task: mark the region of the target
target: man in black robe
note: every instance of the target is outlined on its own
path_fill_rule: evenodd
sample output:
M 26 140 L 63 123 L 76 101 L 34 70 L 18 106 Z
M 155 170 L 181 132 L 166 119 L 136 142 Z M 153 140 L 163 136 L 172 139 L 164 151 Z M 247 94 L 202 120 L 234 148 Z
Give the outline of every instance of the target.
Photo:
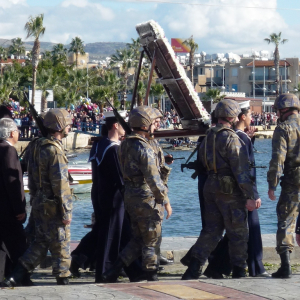
M 94 260 L 96 260 L 96 282 L 101 282 L 101 275 L 112 266 L 117 259 L 119 253 L 126 245 L 130 239 L 130 222 L 125 212 L 123 197 L 122 193 L 123 187 L 123 180 L 121 172 L 117 153 L 120 139 L 125 133 L 123 128 L 114 117 L 108 117 L 102 131 L 102 138 L 98 141 L 94 142 L 90 155 L 90 160 L 92 164 L 92 176 L 93 182 L 91 195 L 96 221 L 91 232 L 84 237 L 79 245 L 72 253 L 72 260 L 71 271 L 74 275 L 78 274 L 78 266 L 85 268 Z M 141 265 L 136 261 L 130 266 L 124 269 L 131 281 L 136 281 L 142 273 Z
M 1 192 L 0 203 L 1 208 L 0 213 L 0 246 L 3 245 L 3 250 L 12 263 L 12 268 L 16 267 L 19 257 L 27 250 L 26 238 L 22 223 L 26 221 L 26 213 L 25 209 L 26 203 L 25 199 L 22 174 L 20 162 L 16 150 L 13 146 L 17 143 L 19 136 L 19 131 L 15 122 L 10 118 L 2 118 L 0 121 L 0 188 Z M 21 283 L 24 285 L 30 285 L 29 276 Z M 5 275 L 4 268 L 4 262 L 3 260 L 0 272 L 2 276 Z M 2 259 L 5 257 L 2 253 Z

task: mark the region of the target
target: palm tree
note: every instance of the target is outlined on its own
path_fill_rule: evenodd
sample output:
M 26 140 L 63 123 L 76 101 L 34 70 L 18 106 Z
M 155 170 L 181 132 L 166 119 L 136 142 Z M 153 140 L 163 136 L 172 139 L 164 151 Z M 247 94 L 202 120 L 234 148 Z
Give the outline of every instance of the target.
M 45 112 L 47 109 L 47 98 L 49 94 L 47 90 L 52 89 L 54 89 L 54 86 L 58 83 L 53 80 L 53 73 L 51 69 L 46 70 L 44 69 L 43 69 L 39 72 L 37 72 L 37 76 L 36 85 L 42 92 L 41 97 L 41 112 Z
M 53 48 L 52 52 L 51 52 L 53 57 L 54 63 L 61 63 L 66 64 L 67 60 L 67 51 L 68 51 L 64 46 L 64 45 L 60 43 L 53 46 Z
M 12 45 L 9 46 L 9 50 L 8 50 L 10 54 L 13 54 L 19 56 L 22 54 L 25 54 L 26 48 L 25 50 L 24 44 L 21 38 L 15 38 L 10 41 L 12 41 Z
M 128 83 L 128 72 L 129 68 L 134 67 L 135 64 L 134 51 L 130 49 L 123 49 L 115 51 L 118 53 L 112 55 L 110 63 L 111 68 L 112 67 L 118 67 L 120 72 L 121 77 L 123 77 L 123 93 L 127 93 Z
M 283 44 L 287 42 L 289 40 L 287 39 L 281 39 L 281 32 L 279 32 L 279 34 L 274 33 L 270 34 L 269 38 L 266 38 L 264 39 L 269 45 L 270 43 L 275 44 L 274 59 L 275 68 L 276 82 L 276 96 L 280 95 L 279 94 L 280 85 L 279 70 L 279 64 L 280 58 L 278 46 L 279 46 L 279 43 Z
M 25 25 L 25 29 L 27 33 L 27 37 L 25 38 L 34 37 L 34 43 L 32 51 L 32 64 L 33 70 L 32 91 L 32 103 L 34 106 L 35 94 L 36 78 L 37 68 L 39 61 L 40 47 L 40 43 L 39 38 L 43 36 L 45 32 L 46 28 L 43 25 L 44 14 L 40 14 L 35 17 L 30 16 L 29 20 Z
M 162 98 L 165 94 L 165 90 L 162 84 L 158 83 L 156 83 L 152 85 L 150 90 L 150 94 L 154 96 L 158 97 L 158 100 L 157 107 L 160 111 L 161 109 L 161 102 Z
M 84 55 L 85 54 L 83 41 L 78 37 L 74 37 L 76 38 L 73 38 L 70 44 L 69 52 L 71 52 L 75 54 L 76 60 L 76 69 L 78 66 L 78 54 Z
M 226 94 L 222 95 L 221 96 L 221 91 L 218 89 L 209 89 L 206 93 L 204 99 L 204 100 L 208 100 L 212 99 L 214 104 L 219 102 L 227 96 L 225 95 Z
M 6 101 L 8 101 L 9 97 L 13 92 L 14 90 L 18 88 L 18 84 L 21 76 L 21 74 L 15 70 L 13 66 L 8 66 L 5 70 L 3 74 L 4 75 L 0 77 L 0 103 L 2 103 Z
M 133 53 L 133 54 L 136 64 L 138 64 L 140 55 L 140 50 L 141 46 L 140 42 L 140 38 L 137 38 L 136 40 L 132 38 L 132 43 L 127 43 L 126 45 Z
M 144 104 L 143 98 L 144 99 L 146 95 L 147 88 L 144 82 L 143 81 L 139 81 L 138 83 L 137 90 L 137 105 L 140 106 Z
M 183 41 L 183 45 L 185 45 L 189 47 L 190 49 L 189 55 L 190 53 L 189 60 L 189 64 L 191 71 L 190 69 L 191 75 L 191 81 L 194 88 L 194 74 L 193 76 L 194 69 L 194 55 L 197 50 L 198 50 L 199 46 L 194 40 L 192 35 L 190 38 Z
M 8 58 L 7 48 L 1 47 L 0 48 L 0 60 L 2 61 L 6 61 Z M 0 75 L 2 75 L 3 71 L 3 65 L 1 62 L 1 67 L 0 71 L 1 69 Z

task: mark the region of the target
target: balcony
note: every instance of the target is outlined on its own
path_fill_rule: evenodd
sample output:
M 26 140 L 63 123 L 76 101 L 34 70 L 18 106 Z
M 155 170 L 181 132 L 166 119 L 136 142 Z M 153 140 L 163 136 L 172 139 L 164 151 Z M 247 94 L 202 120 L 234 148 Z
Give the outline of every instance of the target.
M 271 75 L 269 76 L 265 76 L 265 81 L 269 81 L 274 82 L 276 80 L 276 76 L 275 75 Z M 256 75 L 255 77 L 255 81 L 262 81 L 263 83 L 264 79 L 264 76 L 262 75 Z M 255 76 L 251 75 L 249 77 L 249 81 L 253 81 L 253 77 Z M 285 80 L 285 76 L 283 76 L 281 75 L 283 83 Z M 290 76 L 287 76 L 287 80 L 291 79 L 290 78 Z
M 213 85 L 222 86 L 223 81 L 221 77 L 213 77 L 212 79 L 213 83 Z M 206 80 L 206 84 L 208 87 L 211 83 L 211 78 L 209 77 L 207 77 Z

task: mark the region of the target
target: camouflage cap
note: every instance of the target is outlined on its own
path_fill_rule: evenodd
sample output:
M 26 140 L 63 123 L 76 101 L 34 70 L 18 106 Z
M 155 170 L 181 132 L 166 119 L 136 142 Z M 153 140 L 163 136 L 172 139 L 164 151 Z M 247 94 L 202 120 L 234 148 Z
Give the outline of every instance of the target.
M 153 108 L 153 113 L 155 117 L 155 119 L 158 118 L 162 118 L 163 116 L 161 112 L 159 112 L 161 111 L 156 108 Z
M 129 119 L 128 121 L 131 128 L 140 128 L 144 126 L 147 127 L 151 125 L 153 120 L 156 118 L 156 115 L 151 107 L 147 106 L 138 106 L 131 111 L 129 115 Z
M 55 108 L 48 111 L 45 115 L 43 123 L 46 128 L 51 129 L 56 131 L 60 131 L 67 127 L 67 126 L 72 124 L 72 119 L 69 113 L 64 109 Z
M 238 116 L 241 112 L 240 106 L 239 105 L 236 101 L 229 99 L 224 99 L 218 103 L 215 109 L 215 117 L 218 118 L 233 118 Z
M 289 93 L 284 93 L 286 94 L 282 94 L 277 97 L 274 104 L 274 108 L 280 110 L 280 109 L 289 108 L 295 108 L 299 110 L 300 110 L 300 104 L 299 99 L 296 95 Z

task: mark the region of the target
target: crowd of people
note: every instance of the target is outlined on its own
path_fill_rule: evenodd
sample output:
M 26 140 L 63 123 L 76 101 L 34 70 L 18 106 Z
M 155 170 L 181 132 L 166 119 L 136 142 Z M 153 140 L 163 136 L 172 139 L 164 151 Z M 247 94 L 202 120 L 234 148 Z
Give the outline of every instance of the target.
M 68 285 L 70 274 L 80 276 L 79 269 L 96 264 L 95 282 L 115 282 L 123 268 L 131 281 L 158 281 L 157 273 L 161 259 L 160 250 L 164 213 L 167 212 L 167 220 L 173 214 L 168 194 L 168 178 L 171 170 L 166 164 L 172 164 L 172 156 L 167 160 L 158 142 L 153 138 L 164 117 L 159 110 L 146 106 L 140 106 L 131 110 L 127 123 L 121 119 L 110 117 L 105 118 L 105 124 L 102 128 L 102 137 L 93 144 L 90 155 L 93 182 L 91 196 L 95 217 L 95 222 L 91 232 L 84 237 L 76 249 L 70 254 L 70 226 L 72 219 L 72 197 L 65 154 L 61 142 L 68 134 L 73 123 L 72 115 L 63 109 L 53 109 L 45 114 L 43 124 L 48 132 L 47 138 L 34 139 L 29 145 L 25 154 L 28 171 L 31 211 L 29 218 L 30 234 L 34 237 L 28 245 L 22 225 L 26 218 L 21 166 L 16 151 L 12 146 L 18 141 L 19 131 L 8 112 L 0 113 L 0 139 L 1 165 L 0 181 L 4 195 L 1 199 L 3 217 L 0 221 L 1 228 L 14 227 L 14 236 L 6 234 L 6 230 L 0 231 L 0 241 L 11 262 L 11 267 L 5 270 L 5 279 L 1 284 L 5 287 L 23 286 L 31 285 L 30 272 L 38 265 L 50 249 L 53 273 L 59 285 Z M 274 105 L 280 122 L 274 131 L 271 158 L 267 179 L 269 186 L 268 196 L 272 201 L 276 199 L 274 192 L 280 182 L 281 192 L 277 207 L 278 224 L 276 249 L 281 259 L 281 267 L 271 275 L 266 272 L 262 262 L 262 240 L 257 210 L 262 204 L 256 185 L 256 173 L 252 139 L 256 130 L 250 126 L 252 117 L 249 103 L 240 104 L 227 98 L 218 103 L 212 117 L 212 125 L 205 137 L 200 137 L 197 158 L 192 165 L 198 176 L 199 197 L 202 220 L 202 230 L 195 244 L 180 262 L 188 267 L 181 280 L 197 279 L 203 274 L 211 278 L 220 278 L 231 273 L 233 278 L 245 278 L 247 265 L 251 277 L 291 278 L 290 254 L 294 248 L 293 234 L 296 229 L 296 240 L 300 245 L 300 219 L 295 227 L 299 209 L 300 174 L 299 169 L 300 100 L 293 94 L 282 94 L 276 100 Z M 208 258 L 210 263 L 204 272 L 203 268 Z
M 261 112 L 263 113 L 252 112 L 251 117 L 251 126 L 264 126 L 269 127 L 273 125 L 277 125 L 277 120 L 278 118 L 275 112 Z

